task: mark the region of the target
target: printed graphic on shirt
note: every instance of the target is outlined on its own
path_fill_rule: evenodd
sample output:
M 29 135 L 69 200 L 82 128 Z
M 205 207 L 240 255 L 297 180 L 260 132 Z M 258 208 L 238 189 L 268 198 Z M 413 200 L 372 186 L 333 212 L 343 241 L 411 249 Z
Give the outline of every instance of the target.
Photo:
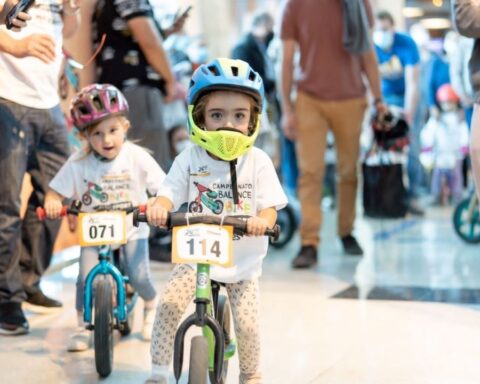
M 404 69 L 401 62 L 399 56 L 393 55 L 389 60 L 379 65 L 379 69 L 381 74 L 381 77 L 385 79 L 396 79 L 403 78 L 404 73 Z
M 208 171 L 208 167 L 207 165 L 203 165 L 199 167 L 198 168 L 197 172 L 190 173 L 190 176 L 210 176 L 210 171 Z
M 206 186 L 196 181 L 192 181 L 194 186 L 198 192 L 194 200 L 189 203 L 189 212 L 196 213 L 204 213 L 206 208 L 216 215 L 223 213 L 230 215 L 234 214 L 251 215 L 252 213 L 253 184 L 249 183 L 242 183 L 238 185 L 239 202 L 234 205 L 233 196 L 232 185 L 228 183 L 214 183 L 209 187 Z
M 99 203 L 109 203 L 109 206 L 114 207 L 122 207 L 131 205 L 131 198 L 130 194 L 131 186 L 131 180 L 129 172 L 125 172 L 118 174 L 108 174 L 103 176 L 99 184 L 84 179 L 87 191 L 82 194 L 82 203 L 88 206 L 95 202 L 95 206 Z

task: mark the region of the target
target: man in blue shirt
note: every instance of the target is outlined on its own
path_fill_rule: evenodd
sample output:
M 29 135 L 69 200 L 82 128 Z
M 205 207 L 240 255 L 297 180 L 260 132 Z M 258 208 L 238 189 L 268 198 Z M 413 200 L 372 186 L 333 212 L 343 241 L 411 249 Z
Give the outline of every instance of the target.
M 420 57 L 418 49 L 413 39 L 407 35 L 395 32 L 393 16 L 385 11 L 381 11 L 376 16 L 375 28 L 373 38 L 378 59 L 382 85 L 382 91 L 386 105 L 393 105 L 403 108 L 406 119 L 410 127 L 410 146 L 408 159 L 409 193 L 409 210 L 411 214 L 423 215 L 425 211 L 418 205 L 418 191 L 421 180 L 421 165 L 419 161 L 420 146 L 419 141 L 419 132 L 421 127 L 415 127 L 413 123 L 418 96 L 419 70 Z

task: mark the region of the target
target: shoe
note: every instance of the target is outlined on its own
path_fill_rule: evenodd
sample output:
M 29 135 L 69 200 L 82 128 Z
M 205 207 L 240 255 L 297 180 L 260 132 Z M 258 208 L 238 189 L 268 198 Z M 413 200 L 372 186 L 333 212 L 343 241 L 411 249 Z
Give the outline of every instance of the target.
M 92 331 L 88 330 L 83 327 L 79 327 L 70 337 L 67 346 L 67 350 L 70 352 L 79 352 L 87 350 L 91 347 L 92 343 Z
M 13 302 L 8 302 L 0 304 L 0 335 L 21 335 L 29 333 L 29 324 L 23 312 L 21 307 L 21 303 Z
M 45 295 L 42 291 L 38 290 L 33 294 L 27 294 L 27 299 L 24 303 L 24 308 L 32 311 L 38 313 L 49 313 L 55 311 L 59 309 L 63 306 L 61 302 L 51 298 Z
M 148 341 L 150 341 L 152 337 L 153 323 L 154 323 L 156 311 L 154 307 L 150 309 L 144 309 L 144 318 L 142 330 L 142 334 L 143 340 Z
M 301 269 L 310 268 L 316 266 L 317 262 L 317 250 L 315 246 L 309 245 L 305 245 L 307 246 L 302 246 L 299 252 L 292 262 L 292 268 L 297 269 Z
M 150 378 L 145 381 L 145 384 L 168 384 L 168 378 L 162 375 L 159 375 L 153 374 Z
M 359 256 L 363 255 L 363 251 L 362 249 L 355 238 L 355 237 L 350 234 L 341 238 L 341 241 L 344 249 L 344 253 L 348 255 Z
M 418 216 L 423 217 L 425 214 L 425 210 L 422 208 L 417 200 L 411 200 L 409 203 L 407 208 L 409 213 L 415 216 Z

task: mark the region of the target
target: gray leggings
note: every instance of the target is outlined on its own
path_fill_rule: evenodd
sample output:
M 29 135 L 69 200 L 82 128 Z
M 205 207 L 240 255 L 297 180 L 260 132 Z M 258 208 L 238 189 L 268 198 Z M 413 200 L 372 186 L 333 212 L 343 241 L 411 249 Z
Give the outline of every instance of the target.
M 151 349 L 152 360 L 153 366 L 168 366 L 172 357 L 174 337 L 178 324 L 187 306 L 192 300 L 195 292 L 196 282 L 196 273 L 192 268 L 186 265 L 180 264 L 175 267 L 158 304 L 153 330 Z M 239 383 L 260 382 L 261 376 L 259 371 L 260 351 L 260 342 L 258 318 L 259 302 L 258 280 L 254 279 L 226 285 L 232 311 L 237 339 L 241 374 Z
M 132 286 L 142 299 L 149 301 L 154 299 L 156 295 L 156 291 L 151 278 L 149 263 L 149 251 L 147 239 L 137 239 L 139 240 L 130 241 L 126 244 L 122 246 L 122 258 L 121 262 L 125 272 L 129 279 Z M 98 262 L 98 247 L 83 247 L 81 250 L 80 261 L 80 265 L 76 288 L 76 308 L 79 312 L 83 310 L 83 300 L 84 282 L 89 272 Z

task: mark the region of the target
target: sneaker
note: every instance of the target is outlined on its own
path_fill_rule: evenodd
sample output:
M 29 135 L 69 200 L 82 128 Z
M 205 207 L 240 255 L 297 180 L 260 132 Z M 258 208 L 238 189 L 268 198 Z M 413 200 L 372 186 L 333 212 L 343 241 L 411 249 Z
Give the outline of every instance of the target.
M 315 246 L 309 245 L 305 245 L 307 246 L 302 246 L 299 252 L 292 262 L 292 268 L 296 269 L 300 269 L 309 268 L 316 266 L 317 262 L 317 250 Z
M 70 352 L 79 352 L 87 350 L 91 347 L 92 343 L 92 331 L 88 330 L 83 327 L 79 327 L 70 337 L 67 346 L 67 350 Z
M 259 373 L 250 374 L 246 375 L 242 373 L 240 375 L 240 379 L 239 383 L 242 384 L 262 384 L 262 375 Z
M 355 238 L 355 237 L 350 234 L 341 238 L 341 241 L 344 249 L 344 253 L 348 255 L 359 256 L 363 255 L 363 251 L 362 249 Z
M 24 308 L 32 311 L 38 313 L 49 313 L 58 309 L 62 308 L 62 303 L 45 295 L 42 291 L 39 290 L 32 294 L 27 294 L 27 299 L 24 303 Z
M 0 335 L 21 335 L 29 333 L 29 325 L 27 320 L 23 312 L 21 307 L 21 303 L 13 302 L 8 302 L 0 304 Z
M 153 324 L 155 319 L 155 315 L 156 311 L 154 307 L 150 309 L 144 309 L 144 318 L 142 330 L 142 336 L 145 341 L 150 341 L 152 337 Z
M 153 374 L 150 378 L 145 381 L 145 384 L 168 384 L 168 378 L 162 375 Z
M 419 200 L 413 199 L 408 204 L 408 212 L 413 215 L 422 217 L 425 215 L 425 211 L 421 206 L 418 201 Z

